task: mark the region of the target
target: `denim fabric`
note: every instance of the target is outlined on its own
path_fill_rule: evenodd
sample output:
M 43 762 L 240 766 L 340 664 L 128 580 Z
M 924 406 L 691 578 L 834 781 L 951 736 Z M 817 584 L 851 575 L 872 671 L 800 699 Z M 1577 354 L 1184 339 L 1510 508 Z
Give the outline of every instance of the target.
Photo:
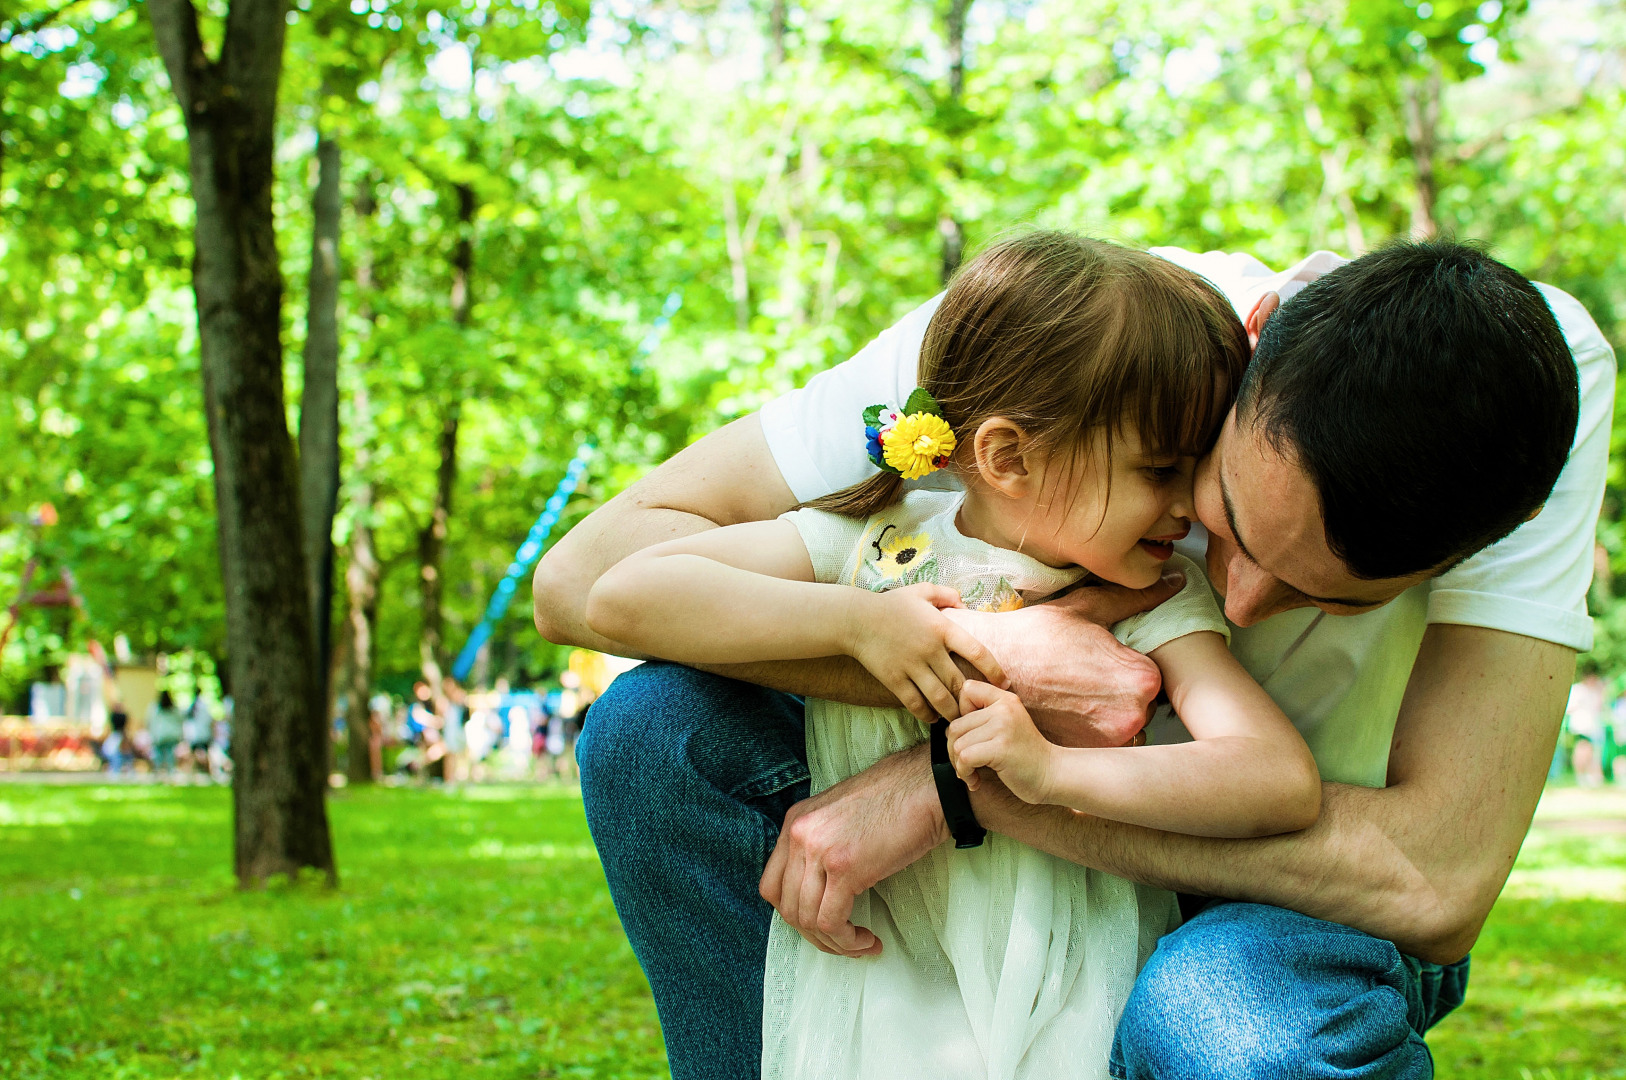
M 802 704 L 795 697 L 671 664 L 649 663 L 620 676 L 590 709 L 577 749 L 586 813 L 620 918 L 654 991 L 674 1080 L 744 1080 L 760 1076 L 763 974 L 772 908 L 758 894 L 759 879 L 788 807 L 809 795 Z
M 1468 960 L 1444 967 L 1402 955 L 1394 945 L 1348 927 L 1266 905 L 1221 902 L 1211 906 L 1162 939 L 1136 984 L 1119 1025 L 1111 1063 L 1112 1077 L 1141 1080 L 1425 1080 L 1435 1074 L 1423 1033 L 1465 1000 Z
M 619 677 L 590 710 L 577 750 L 587 814 L 619 915 L 653 989 L 675 1080 L 753 1080 L 760 1074 L 763 971 L 771 909 L 757 894 L 760 875 L 787 809 L 809 793 L 802 708 L 797 698 L 674 665 L 651 662 Z M 1350 928 L 1263 905 L 1219 902 L 1164 938 L 1137 982 L 1119 1026 L 1112 1064 L 1114 1077 L 1220 1080 L 1341 1077 L 1350 1080 L 1413 1080 L 1434 1074 L 1422 1033 L 1464 1000 L 1468 962 L 1442 968 L 1401 955 L 1393 945 Z

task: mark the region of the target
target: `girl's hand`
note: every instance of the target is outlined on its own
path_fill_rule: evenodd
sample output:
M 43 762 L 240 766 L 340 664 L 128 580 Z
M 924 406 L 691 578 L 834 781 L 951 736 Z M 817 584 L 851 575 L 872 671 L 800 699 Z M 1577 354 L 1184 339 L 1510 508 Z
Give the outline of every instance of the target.
M 992 684 L 1007 685 L 1006 677 L 991 652 L 968 632 L 940 614 L 942 609 L 964 607 L 957 592 L 944 586 L 922 583 L 880 594 L 854 591 L 848 653 L 874 675 L 910 712 L 929 725 L 939 714 L 952 720 L 959 715 L 958 697 L 965 680 L 951 653 L 963 657 Z
M 960 691 L 961 716 L 948 726 L 949 756 L 959 776 L 973 789 L 979 785 L 976 769 L 984 767 L 995 770 L 1007 787 L 1027 803 L 1044 803 L 1050 788 L 1050 772 L 1057 748 L 1039 733 L 1032 719 L 1015 694 L 985 683 L 967 680 Z

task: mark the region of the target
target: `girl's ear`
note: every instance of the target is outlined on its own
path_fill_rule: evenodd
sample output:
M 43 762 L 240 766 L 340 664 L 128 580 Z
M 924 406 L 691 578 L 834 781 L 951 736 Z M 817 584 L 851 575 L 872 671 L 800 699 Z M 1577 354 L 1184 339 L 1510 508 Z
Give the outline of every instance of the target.
M 982 422 L 972 437 L 973 461 L 981 480 L 990 487 L 1011 498 L 1022 498 L 1037 491 L 1041 478 L 1039 465 L 1028 436 L 1018 424 L 1004 417 L 992 417 Z

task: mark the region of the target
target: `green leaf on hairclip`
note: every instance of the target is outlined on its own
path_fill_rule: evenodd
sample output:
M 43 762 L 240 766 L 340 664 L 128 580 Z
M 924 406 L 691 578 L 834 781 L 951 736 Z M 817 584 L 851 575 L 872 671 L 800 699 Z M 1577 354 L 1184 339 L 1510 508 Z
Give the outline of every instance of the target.
M 942 415 L 940 406 L 933 396 L 923 388 L 916 388 L 910 395 L 902 411 L 904 415 L 911 415 L 917 413 L 927 413 L 938 416 Z
M 882 404 L 876 404 L 868 407 L 864 410 L 863 417 L 864 422 L 867 428 L 880 428 L 880 413 L 887 407 Z

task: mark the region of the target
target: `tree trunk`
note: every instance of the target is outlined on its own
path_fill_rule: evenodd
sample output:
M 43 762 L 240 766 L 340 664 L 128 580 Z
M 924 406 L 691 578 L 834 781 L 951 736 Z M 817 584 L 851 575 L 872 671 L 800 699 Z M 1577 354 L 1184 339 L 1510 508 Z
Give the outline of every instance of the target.
M 443 416 L 439 441 L 439 460 L 435 498 L 429 521 L 419 533 L 420 599 L 422 622 L 420 638 L 420 662 L 423 677 L 438 702 L 442 696 L 444 650 L 442 601 L 443 597 L 442 565 L 457 469 L 457 445 L 460 416 L 459 405 L 454 399 Z
M 782 65 L 786 58 L 787 0 L 772 0 L 769 16 L 770 61 L 773 66 Z
M 949 170 L 957 181 L 964 176 L 958 146 L 960 137 L 959 112 L 963 104 L 965 71 L 965 28 L 971 0 L 950 0 L 945 19 L 945 42 L 949 59 L 948 81 L 950 124 L 949 136 L 954 143 L 949 156 Z M 957 220 L 950 204 L 939 217 L 938 229 L 942 244 L 941 255 L 941 280 L 946 285 L 963 260 L 965 241 L 963 225 Z
M 381 731 L 374 728 L 371 712 L 371 681 L 381 572 L 371 524 L 375 494 L 371 476 L 372 417 L 365 369 L 357 372 L 357 387 L 352 397 L 354 429 L 359 435 L 352 473 L 349 561 L 345 576 L 348 599 L 346 634 L 350 644 L 346 683 L 348 743 L 346 775 L 351 784 L 371 783 L 381 778 Z M 364 242 L 356 269 L 356 284 L 364 328 L 369 328 L 374 318 L 371 297 L 374 281 L 371 249 Z M 366 221 L 376 209 L 369 183 L 364 183 L 356 202 L 357 216 Z
M 1318 150 L 1319 159 L 1323 172 L 1323 186 L 1318 204 L 1317 231 L 1322 232 L 1323 211 L 1329 207 L 1336 207 L 1342 220 L 1344 247 L 1351 257 L 1366 253 L 1366 242 L 1347 177 L 1348 143 L 1338 146 L 1339 140 L 1330 130 L 1315 100 L 1313 75 L 1307 64 L 1299 67 L 1296 73 L 1296 82 L 1303 104 L 1303 114 L 1307 130 Z
M 750 292 L 746 256 L 746 245 L 742 231 L 732 172 L 730 169 L 724 178 L 723 187 L 725 242 L 730 261 L 731 273 L 731 295 L 734 303 L 736 328 L 742 332 L 748 331 L 750 323 Z
M 233 738 L 234 863 L 240 884 L 248 888 L 274 875 L 314 868 L 337 880 L 325 809 L 327 736 L 320 709 L 302 535 L 298 468 L 286 418 L 280 334 L 282 288 L 273 221 L 274 120 L 284 41 L 285 5 L 277 0 L 231 0 L 219 59 L 207 58 L 191 0 L 148 0 L 157 45 L 187 125 L 190 178 L 196 209 L 193 279 L 198 311 L 205 404 L 211 448 L 235 710 Z
M 376 625 L 380 574 L 371 523 L 374 490 L 369 474 L 370 451 L 365 448 L 357 450 L 351 533 L 346 581 L 349 603 L 347 634 L 351 644 L 346 714 L 348 731 L 347 776 L 352 783 L 366 783 L 378 779 L 373 748 L 378 735 L 373 730 L 370 705 L 373 650 L 373 630 Z M 365 387 L 357 391 L 357 411 L 369 409 Z
M 332 525 L 337 506 L 339 482 L 339 430 L 337 370 L 339 349 L 337 310 L 339 271 L 338 247 L 340 226 L 340 147 L 336 141 L 319 133 L 316 151 L 318 180 L 313 200 L 314 222 L 308 293 L 307 322 L 299 437 L 303 531 L 316 658 L 318 692 L 326 710 L 332 661 L 333 545 Z
M 443 708 L 443 664 L 445 658 L 442 605 L 444 590 L 442 567 L 457 470 L 457 453 L 461 403 L 455 387 L 450 391 L 441 422 L 436 493 L 429 520 L 419 534 L 420 594 L 422 620 L 420 655 L 422 675 L 434 694 L 437 710 Z M 472 186 L 456 184 L 458 236 L 451 256 L 452 284 L 450 300 L 453 323 L 459 327 L 467 327 L 472 313 L 472 232 L 476 203 Z
M 1439 233 L 1439 226 L 1436 216 L 1437 184 L 1435 169 L 1441 101 L 1441 77 L 1436 67 L 1421 79 L 1406 80 L 1405 115 L 1408 140 L 1416 176 L 1411 222 L 1411 237 L 1420 240 L 1431 239 Z

